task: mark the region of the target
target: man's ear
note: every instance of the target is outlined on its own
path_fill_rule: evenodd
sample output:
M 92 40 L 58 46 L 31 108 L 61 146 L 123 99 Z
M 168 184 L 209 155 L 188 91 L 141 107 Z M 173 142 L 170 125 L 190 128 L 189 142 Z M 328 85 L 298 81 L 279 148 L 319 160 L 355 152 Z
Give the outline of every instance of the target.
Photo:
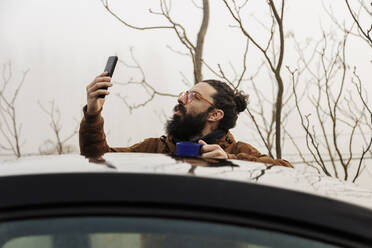
M 221 120 L 224 116 L 224 111 L 220 109 L 216 109 L 211 112 L 210 112 L 207 120 L 210 121 L 215 122 Z

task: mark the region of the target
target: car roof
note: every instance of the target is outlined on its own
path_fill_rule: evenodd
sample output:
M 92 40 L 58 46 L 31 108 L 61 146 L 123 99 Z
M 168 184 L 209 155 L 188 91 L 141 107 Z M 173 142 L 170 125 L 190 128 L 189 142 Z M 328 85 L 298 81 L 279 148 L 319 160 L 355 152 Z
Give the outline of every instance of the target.
M 262 163 L 244 161 L 240 160 L 226 160 L 174 157 L 162 154 L 138 153 L 106 153 L 102 160 L 90 160 L 82 156 L 75 154 L 61 155 L 33 156 L 25 157 L 15 160 L 3 162 L 0 168 L 0 177 L 42 174 L 79 173 L 144 173 L 204 177 L 243 182 L 250 183 L 255 183 L 309 193 L 325 197 L 343 201 L 372 209 L 372 190 L 363 188 L 351 183 L 342 181 L 324 175 L 320 175 L 305 167 L 296 166 L 294 169 L 281 166 L 274 166 Z
M 193 176 L 173 175 L 154 173 L 62 173 L 10 176 L 0 177 L 0 221 L 10 222 L 11 221 L 79 216 L 83 218 L 92 216 L 103 217 L 111 216 L 126 217 L 146 217 L 195 220 L 270 230 L 320 241 L 345 247 L 370 247 L 372 240 L 371 235 L 372 211 L 369 209 L 326 198 L 294 191 L 256 184 Z

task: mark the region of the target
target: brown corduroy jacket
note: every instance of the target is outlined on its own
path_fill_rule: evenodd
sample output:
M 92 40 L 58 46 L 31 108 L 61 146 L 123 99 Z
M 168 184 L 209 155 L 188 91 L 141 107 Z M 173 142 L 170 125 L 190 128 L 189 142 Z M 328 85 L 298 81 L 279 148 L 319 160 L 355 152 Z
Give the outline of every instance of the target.
M 104 126 L 104 121 L 100 113 L 100 111 L 94 114 L 87 114 L 85 105 L 83 110 L 84 116 L 81 122 L 79 132 L 79 139 L 81 155 L 91 158 L 97 158 L 108 152 L 133 152 L 156 153 L 165 153 L 174 155 L 176 152 L 176 145 L 169 136 L 164 136 L 157 138 L 148 138 L 141 142 L 128 147 L 111 147 L 107 144 L 103 126 Z M 236 142 L 230 131 L 225 135 L 216 141 L 216 144 L 220 145 L 227 154 L 229 159 L 236 159 L 259 162 L 276 165 L 280 165 L 288 167 L 294 167 L 287 161 L 279 159 L 274 159 L 266 155 L 261 154 L 255 147 L 243 142 Z

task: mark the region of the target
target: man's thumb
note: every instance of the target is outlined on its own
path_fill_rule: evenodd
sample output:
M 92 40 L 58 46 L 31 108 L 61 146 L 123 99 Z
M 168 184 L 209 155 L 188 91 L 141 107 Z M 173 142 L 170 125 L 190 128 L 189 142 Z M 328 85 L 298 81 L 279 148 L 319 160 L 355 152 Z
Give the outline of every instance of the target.
M 198 143 L 202 145 L 207 145 L 207 143 L 205 141 L 201 140 L 199 140 Z

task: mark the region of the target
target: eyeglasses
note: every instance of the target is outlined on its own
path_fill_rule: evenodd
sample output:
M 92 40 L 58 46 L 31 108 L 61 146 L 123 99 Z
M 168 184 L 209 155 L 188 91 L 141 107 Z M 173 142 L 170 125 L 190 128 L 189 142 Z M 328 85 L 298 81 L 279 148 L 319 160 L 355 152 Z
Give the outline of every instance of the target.
M 181 92 L 178 96 L 178 100 L 184 105 L 185 105 L 191 102 L 194 98 L 194 97 L 198 100 L 202 100 L 208 103 L 214 107 L 217 108 L 216 105 L 211 102 L 205 98 L 200 94 L 196 92 L 190 91 L 192 92 L 187 91 L 185 92 Z

